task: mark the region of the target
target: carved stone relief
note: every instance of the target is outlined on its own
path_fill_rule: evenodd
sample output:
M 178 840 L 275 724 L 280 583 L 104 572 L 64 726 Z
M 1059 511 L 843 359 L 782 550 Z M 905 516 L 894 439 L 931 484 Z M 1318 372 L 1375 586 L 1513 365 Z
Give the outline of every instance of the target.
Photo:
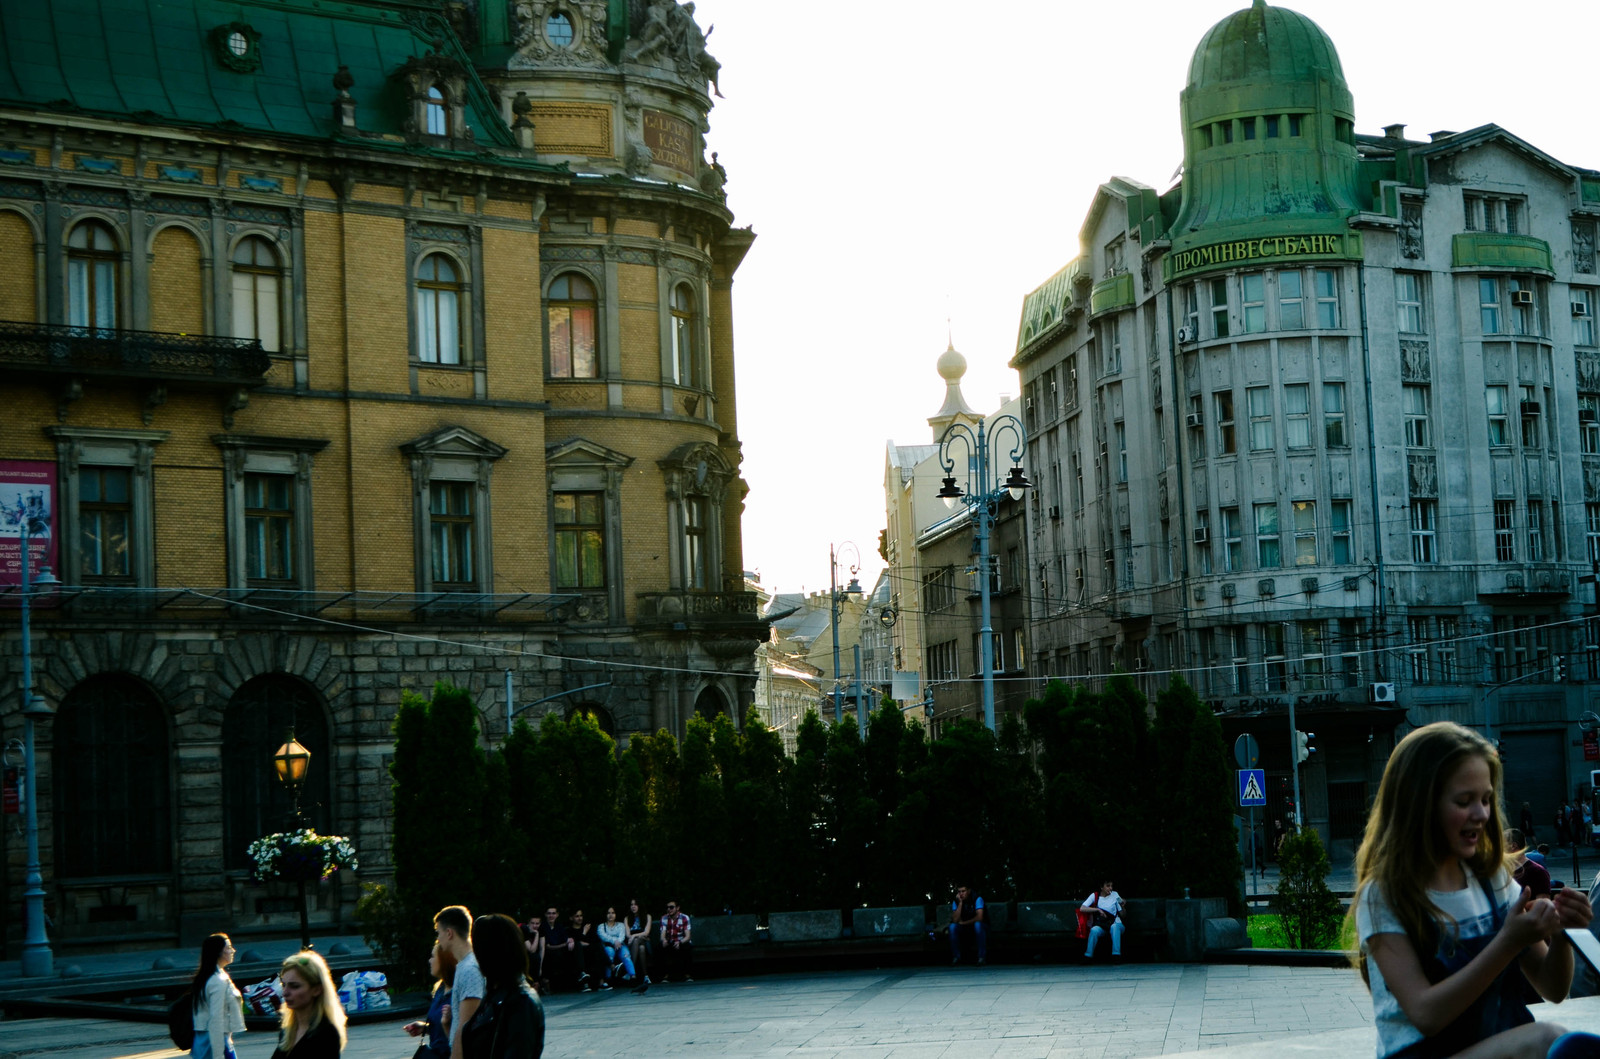
M 1600 355 L 1588 352 L 1578 352 L 1576 356 L 1576 371 L 1579 390 L 1593 391 L 1600 390 Z
M 1574 221 L 1572 227 L 1574 271 L 1591 274 L 1596 272 L 1595 253 L 1595 226 L 1593 222 L 1583 221 Z
M 1600 464 L 1586 460 L 1583 469 L 1584 497 L 1586 502 L 1600 502 Z
M 1403 382 L 1427 383 L 1431 378 L 1431 368 L 1428 342 L 1421 340 L 1400 340 L 1402 376 Z
M 650 0 L 623 53 L 622 62 L 654 66 L 674 73 L 688 83 L 702 89 L 708 81 L 714 93 L 720 97 L 718 86 L 720 64 L 706 49 L 709 32 L 702 33 L 694 19 L 695 4 L 691 2 L 680 5 L 671 0 Z M 605 9 L 605 3 L 597 3 L 598 8 Z
M 1407 456 L 1408 478 L 1408 494 L 1414 498 L 1428 498 L 1437 497 L 1438 492 L 1436 458 L 1432 455 L 1420 454 L 1413 454 Z
M 1423 255 L 1423 241 L 1422 208 L 1420 201 L 1413 199 L 1402 199 L 1401 204 L 1400 249 L 1403 257 L 1410 259 L 1420 259 Z

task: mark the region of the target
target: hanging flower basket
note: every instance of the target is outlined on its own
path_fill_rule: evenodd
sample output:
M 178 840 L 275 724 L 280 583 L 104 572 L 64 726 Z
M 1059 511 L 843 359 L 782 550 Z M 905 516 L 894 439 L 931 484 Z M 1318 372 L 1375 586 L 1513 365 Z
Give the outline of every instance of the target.
M 355 869 L 359 867 L 353 844 L 344 836 L 322 836 L 309 829 L 271 834 L 256 840 L 247 848 L 254 878 L 258 881 L 312 882 L 328 878 L 341 869 Z

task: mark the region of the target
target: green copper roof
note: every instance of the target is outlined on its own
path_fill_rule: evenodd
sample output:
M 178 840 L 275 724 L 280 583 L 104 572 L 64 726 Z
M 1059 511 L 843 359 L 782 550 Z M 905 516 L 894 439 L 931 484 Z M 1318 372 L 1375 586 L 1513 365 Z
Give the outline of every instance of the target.
M 1353 102 L 1333 43 L 1309 18 L 1260 1 L 1223 19 L 1204 36 L 1192 58 L 1189 83 L 1181 95 L 1185 157 L 1181 203 L 1170 233 L 1174 253 L 1215 242 L 1285 236 L 1330 235 L 1343 232 L 1348 218 L 1363 207 L 1364 194 L 1355 142 Z
M 1200 88 L 1236 82 L 1298 82 L 1317 73 L 1343 83 L 1342 67 L 1332 41 L 1311 19 L 1288 9 L 1268 6 L 1260 0 L 1251 7 L 1238 11 L 1216 24 L 1202 39 L 1191 60 L 1189 87 Z
M 364 133 L 400 134 L 408 105 L 392 74 L 411 57 L 425 55 L 438 40 L 444 53 L 470 66 L 457 38 L 439 14 L 439 5 L 418 0 L 232 0 L 50 0 L 46 2 L 0 3 L 0 103 L 56 111 L 76 111 L 161 124 L 214 126 L 286 136 L 326 139 L 333 136 L 334 75 L 342 64 L 353 74 L 357 126 Z M 470 74 L 465 117 L 481 146 L 512 146 L 514 142 L 480 80 Z M 258 68 L 236 71 L 222 59 L 212 31 L 239 22 L 258 34 Z

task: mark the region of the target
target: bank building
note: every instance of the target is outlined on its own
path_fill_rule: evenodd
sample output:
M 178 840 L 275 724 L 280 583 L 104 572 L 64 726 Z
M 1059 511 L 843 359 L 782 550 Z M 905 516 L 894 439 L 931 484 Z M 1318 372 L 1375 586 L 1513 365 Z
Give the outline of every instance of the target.
M 683 727 L 696 712 L 743 716 L 756 688 L 752 653 L 768 632 L 741 574 L 743 482 L 734 383 L 732 278 L 755 237 L 727 209 L 722 161 L 704 151 L 719 69 L 688 3 L 617 0 L 84 0 L 0 6 L 0 603 L 0 742 L 22 738 L 18 617 L 22 525 L 31 533 L 30 558 L 60 581 L 31 595 L 33 684 L 49 713 L 37 726 L 39 843 L 51 939 L 63 964 L 77 946 L 195 945 L 208 932 L 292 932 L 299 919 L 288 885 L 252 882 L 245 848 L 293 819 L 270 757 L 291 730 L 312 756 L 299 801 L 308 826 L 354 839 L 361 867 L 310 887 L 312 932 L 350 932 L 359 883 L 389 877 L 391 724 L 402 693 L 448 680 L 474 696 L 486 741 L 503 738 L 509 708 L 586 714 L 617 737 Z M 14 959 L 21 933 L 25 843 L 9 815 L 2 831 L 7 951 Z
M 1402 124 L 1364 135 L 1332 41 L 1306 16 L 1259 2 L 1218 22 L 1197 45 L 1180 102 L 1184 156 L 1181 181 L 1165 192 L 1120 176 L 1101 185 L 1081 226 L 1079 254 L 1025 298 L 1016 352 L 1035 488 L 1027 505 L 1033 673 L 1096 680 L 1120 667 L 1157 689 L 1179 672 L 1220 712 L 1228 737 L 1255 734 L 1267 769 L 1270 817 L 1288 811 L 1291 751 L 1288 706 L 1314 749 L 1301 769 L 1305 818 L 1340 852 L 1356 842 L 1390 748 L 1411 726 L 1452 718 L 1501 743 L 1512 816 L 1526 800 L 1545 829 L 1561 799 L 1590 795 L 1582 722 L 1599 676 L 1593 573 L 1600 558 L 1600 280 L 1594 255 L 1600 174 L 1553 157 L 1496 125 L 1410 136 Z

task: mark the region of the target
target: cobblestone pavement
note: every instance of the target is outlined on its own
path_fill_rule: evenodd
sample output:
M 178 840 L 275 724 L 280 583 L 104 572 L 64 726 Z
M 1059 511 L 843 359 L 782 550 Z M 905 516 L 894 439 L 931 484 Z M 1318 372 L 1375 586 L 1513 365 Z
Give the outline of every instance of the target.
M 1350 971 L 1308 968 L 1160 964 L 1094 968 L 1077 966 L 925 968 L 732 978 L 653 987 L 642 997 L 622 991 L 549 998 L 547 1058 L 676 1056 L 889 1059 L 1028 1059 L 1116 1059 L 1220 1048 L 1340 1031 L 1341 1050 L 1363 1058 L 1372 1054 L 1371 1005 L 1357 977 Z M 0 1059 L 13 1054 L 24 1059 L 162 1059 L 184 1055 L 171 1049 L 162 1026 L 92 1020 L 0 1021 Z M 345 1059 L 405 1059 L 415 1047 L 394 1022 L 354 1026 Z M 249 1033 L 237 1039 L 239 1059 L 267 1059 L 275 1043 L 268 1033 Z

